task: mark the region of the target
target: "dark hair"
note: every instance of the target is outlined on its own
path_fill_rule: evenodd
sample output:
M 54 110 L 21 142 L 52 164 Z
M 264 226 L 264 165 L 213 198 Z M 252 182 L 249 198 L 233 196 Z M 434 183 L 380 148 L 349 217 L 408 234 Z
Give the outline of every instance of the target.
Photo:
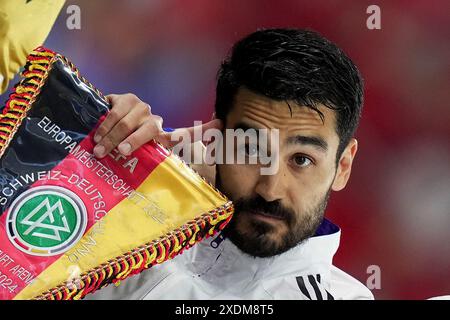
M 256 93 L 264 95 L 271 99 L 282 101 L 292 100 L 299 104 L 313 109 L 318 112 L 323 120 L 323 115 L 317 108 L 318 104 L 322 104 L 336 111 L 336 130 L 340 140 L 337 157 L 341 155 L 358 126 L 363 100 L 363 83 L 358 69 L 345 53 L 334 44 L 314 31 L 298 29 L 266 29 L 254 32 L 237 42 L 233 47 L 230 55 L 224 60 L 218 73 L 215 109 L 217 118 L 224 120 L 231 109 L 236 93 L 240 87 L 245 87 Z

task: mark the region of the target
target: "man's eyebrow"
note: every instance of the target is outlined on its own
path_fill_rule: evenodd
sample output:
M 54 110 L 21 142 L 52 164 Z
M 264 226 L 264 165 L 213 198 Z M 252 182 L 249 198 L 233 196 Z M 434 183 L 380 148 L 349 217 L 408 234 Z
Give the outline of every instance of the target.
M 323 138 L 316 136 L 306 136 L 299 135 L 288 138 L 288 144 L 294 144 L 311 145 L 321 150 L 326 152 L 328 149 L 328 144 Z M 245 132 L 246 131 L 250 129 L 256 130 L 258 133 L 259 128 L 253 126 L 244 122 L 239 122 L 234 126 L 234 130 L 241 129 Z
M 234 126 L 234 130 L 236 130 L 240 129 L 244 131 L 244 132 L 250 129 L 257 130 L 261 129 L 256 127 L 255 127 L 248 124 L 244 122 L 240 122 L 238 123 Z
M 328 145 L 326 141 L 323 138 L 314 136 L 306 136 L 299 135 L 292 137 L 288 138 L 288 144 L 295 144 L 310 145 L 314 146 L 319 149 L 326 151 L 328 150 Z

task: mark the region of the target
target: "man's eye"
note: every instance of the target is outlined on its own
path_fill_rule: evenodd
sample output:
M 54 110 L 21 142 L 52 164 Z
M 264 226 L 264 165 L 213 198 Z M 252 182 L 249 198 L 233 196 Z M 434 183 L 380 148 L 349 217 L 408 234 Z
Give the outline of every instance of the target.
M 301 155 L 297 155 L 293 157 L 293 161 L 296 166 L 302 167 L 306 167 L 312 164 L 313 163 L 312 160 L 305 156 Z
M 258 146 L 254 144 L 246 144 L 245 147 L 245 154 L 250 157 L 253 157 L 258 155 Z
M 247 157 L 257 157 L 258 155 L 258 145 L 254 144 L 244 144 L 240 146 L 239 147 L 238 149 L 240 154 L 244 154 Z

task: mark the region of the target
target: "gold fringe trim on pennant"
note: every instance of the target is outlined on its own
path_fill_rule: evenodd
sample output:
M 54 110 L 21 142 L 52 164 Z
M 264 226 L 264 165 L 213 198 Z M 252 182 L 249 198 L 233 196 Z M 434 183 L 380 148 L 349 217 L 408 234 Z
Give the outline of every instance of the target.
M 10 95 L 5 107 L 0 115 L 0 158 L 6 149 L 23 120 L 26 116 L 29 109 L 39 93 L 47 77 L 54 59 L 57 54 L 51 50 L 39 47 L 28 56 L 24 71 L 20 74 L 24 77 L 18 84 Z
M 34 298 L 36 300 L 68 300 L 72 299 L 76 300 L 84 298 L 87 294 L 92 293 L 112 283 L 118 285 L 121 281 L 132 275 L 138 274 L 156 264 L 159 264 L 171 259 L 185 250 L 190 248 L 204 238 L 208 238 L 224 228 L 232 218 L 233 208 L 230 201 L 223 206 L 209 212 L 179 228 L 152 242 L 133 250 L 81 275 L 79 278 L 69 281 Z

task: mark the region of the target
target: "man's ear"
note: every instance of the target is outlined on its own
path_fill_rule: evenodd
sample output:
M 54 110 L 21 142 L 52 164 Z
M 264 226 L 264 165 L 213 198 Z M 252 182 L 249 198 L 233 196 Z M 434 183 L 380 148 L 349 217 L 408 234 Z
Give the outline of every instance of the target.
M 347 146 L 344 150 L 337 165 L 337 170 L 336 175 L 334 181 L 332 185 L 332 191 L 340 191 L 345 187 L 350 176 L 353 160 L 356 154 L 358 147 L 358 143 L 356 139 L 352 138 Z

